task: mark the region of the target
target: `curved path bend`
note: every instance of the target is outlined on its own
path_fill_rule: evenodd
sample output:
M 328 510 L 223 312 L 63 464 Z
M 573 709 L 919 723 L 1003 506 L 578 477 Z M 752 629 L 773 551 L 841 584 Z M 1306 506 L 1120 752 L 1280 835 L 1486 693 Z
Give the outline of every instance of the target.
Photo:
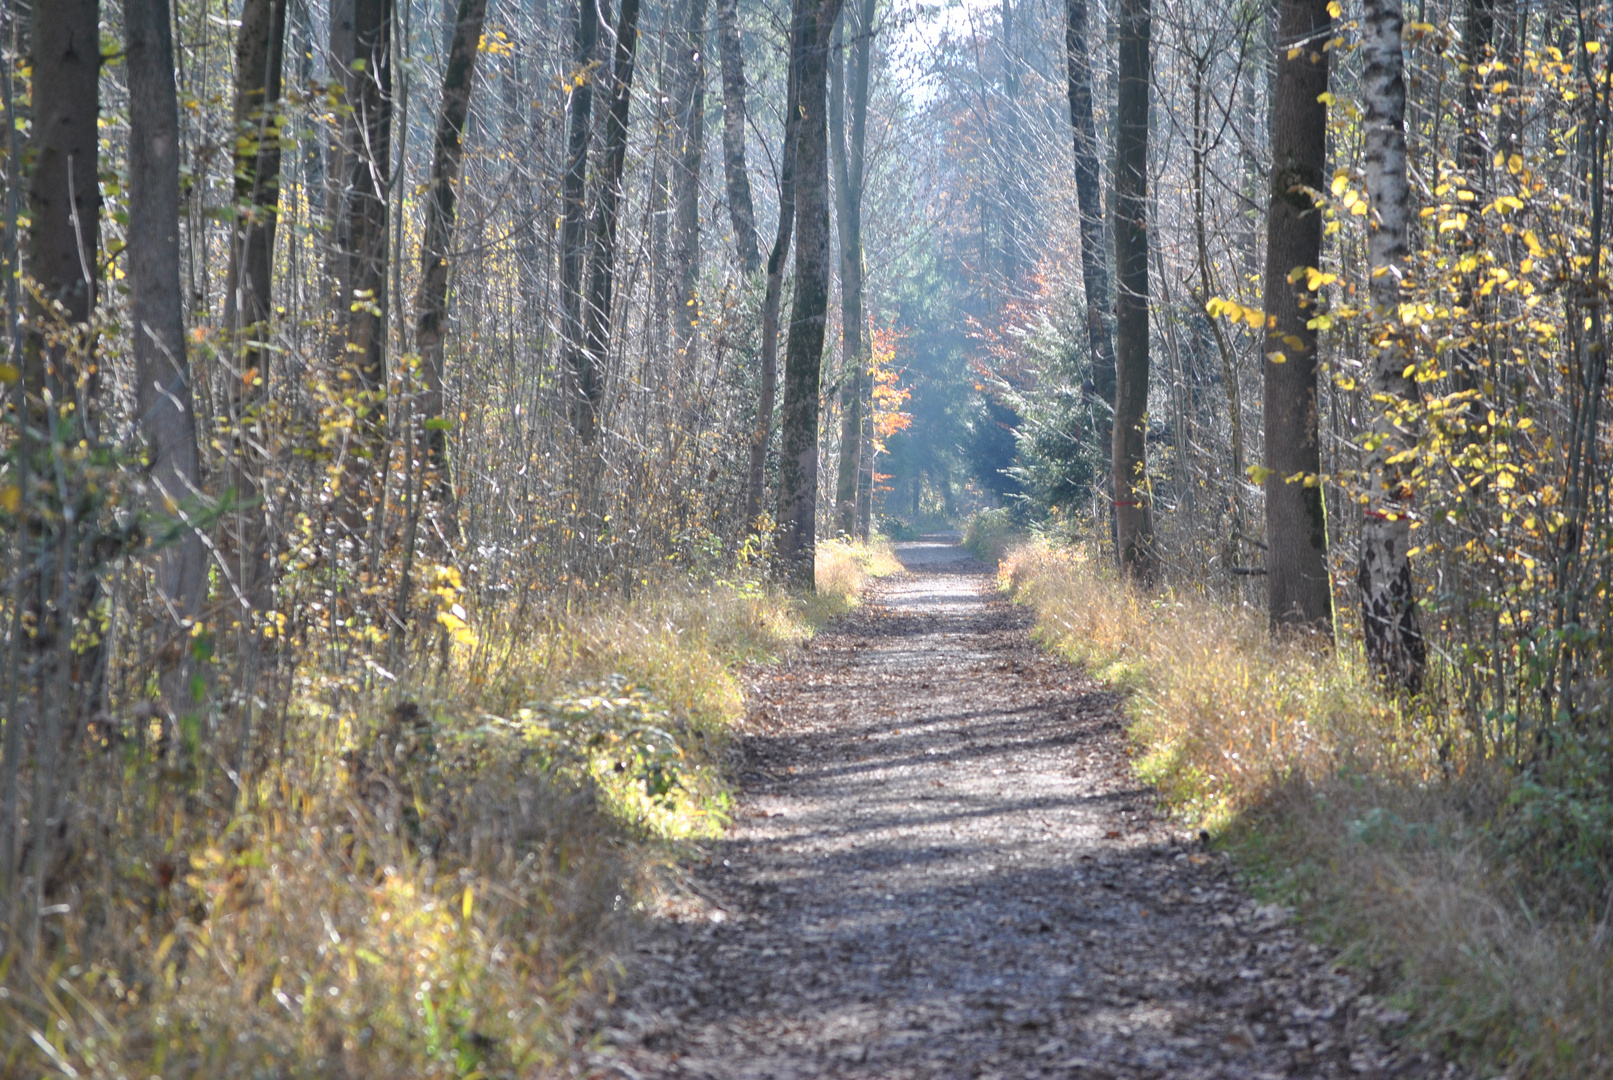
M 899 546 L 907 572 L 877 584 L 866 603 L 785 664 L 755 672 L 749 715 L 733 748 L 742 788 L 734 827 L 687 879 L 684 901 L 659 914 L 639 945 L 591 1075 L 603 1078 L 1130 1078 L 1439 1076 L 1448 1068 L 1397 1045 L 1391 1035 L 1407 1019 L 1374 999 L 1289 926 L 1281 908 L 1260 906 L 1241 891 L 1227 863 L 1163 821 L 1128 766 L 1116 697 L 1032 644 L 1027 613 L 998 598 L 987 568 L 945 537 Z

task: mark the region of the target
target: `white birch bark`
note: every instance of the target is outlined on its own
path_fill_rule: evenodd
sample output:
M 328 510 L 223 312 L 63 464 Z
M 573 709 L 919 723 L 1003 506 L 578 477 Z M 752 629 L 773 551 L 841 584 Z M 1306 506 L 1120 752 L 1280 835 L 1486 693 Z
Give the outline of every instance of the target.
M 1366 497 L 1358 575 L 1366 652 L 1372 668 L 1388 684 L 1416 694 L 1422 683 L 1427 652 L 1419 626 L 1410 559 L 1411 470 L 1408 463 L 1393 461 L 1412 441 L 1395 416 L 1400 404 L 1416 399 L 1417 383 L 1406 372 L 1412 359 L 1400 336 L 1401 285 L 1407 260 L 1410 201 L 1407 173 L 1403 63 L 1403 14 L 1400 0 L 1364 0 L 1362 26 L 1362 94 L 1365 116 L 1366 191 L 1371 209 L 1368 246 L 1373 348 L 1371 384 L 1375 421 L 1365 480 Z

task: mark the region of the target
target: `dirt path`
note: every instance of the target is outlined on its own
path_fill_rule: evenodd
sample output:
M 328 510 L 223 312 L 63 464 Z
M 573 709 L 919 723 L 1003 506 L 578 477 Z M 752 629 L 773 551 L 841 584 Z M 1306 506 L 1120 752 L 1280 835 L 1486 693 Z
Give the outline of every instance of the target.
M 736 825 L 689 882 L 699 901 L 663 920 L 638 947 L 607 1052 L 596 1058 L 596 1077 L 1292 1077 L 1445 1075 L 1446 1068 L 1396 1048 L 1384 1035 L 1406 1019 L 1371 999 L 1290 928 L 1281 909 L 1260 907 L 1241 892 L 1224 861 L 1160 819 L 1130 776 L 1114 697 L 1031 644 L 1027 615 L 994 597 L 986 568 L 948 542 L 901 545 L 907 573 L 881 583 L 864 606 L 788 664 L 759 673 L 736 752 L 743 788 Z

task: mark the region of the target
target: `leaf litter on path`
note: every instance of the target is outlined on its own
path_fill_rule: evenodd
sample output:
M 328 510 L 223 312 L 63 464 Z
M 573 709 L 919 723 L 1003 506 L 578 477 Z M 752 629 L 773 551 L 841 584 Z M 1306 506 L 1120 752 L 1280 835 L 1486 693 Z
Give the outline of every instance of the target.
M 1161 817 L 1130 771 L 1117 697 L 1031 643 L 1028 615 L 997 597 L 987 568 L 947 542 L 900 545 L 908 572 L 878 584 L 868 602 L 787 663 L 755 672 L 747 721 L 735 737 L 733 767 L 742 787 L 733 828 L 689 874 L 684 899 L 651 920 L 628 966 L 628 980 L 588 1074 L 600 1078 L 1090 1078 L 1427 1077 L 1460 1075 L 1456 1068 L 1396 1041 L 1409 1017 L 1372 997 L 1321 948 L 1299 936 L 1283 908 L 1250 900 L 1227 862 Z

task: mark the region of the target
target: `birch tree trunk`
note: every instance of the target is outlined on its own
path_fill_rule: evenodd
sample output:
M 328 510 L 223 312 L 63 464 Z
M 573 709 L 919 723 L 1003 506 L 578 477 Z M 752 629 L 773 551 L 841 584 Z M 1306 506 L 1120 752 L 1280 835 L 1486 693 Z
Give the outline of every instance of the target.
M 779 209 L 775 238 L 768 258 L 762 318 L 762 333 L 757 415 L 749 449 L 747 493 L 747 522 L 754 526 L 760 516 L 764 493 L 766 452 L 770 442 L 777 385 L 777 359 L 783 275 L 791 244 L 795 211 L 795 176 L 799 121 L 797 71 L 792 60 L 787 77 L 785 124 L 778 179 Z
M 827 109 L 827 73 L 829 44 L 842 0 L 794 0 L 791 61 L 798 87 L 795 207 L 799 235 L 796 247 L 794 291 L 786 357 L 780 476 L 778 556 L 788 581 L 799 589 L 812 590 L 815 576 L 815 524 L 818 480 L 820 371 L 824 343 L 830 264 Z
M 1316 332 L 1308 327 L 1315 293 L 1309 289 L 1304 269 L 1319 267 L 1323 238 L 1322 214 L 1309 192 L 1324 189 L 1327 106 L 1317 98 L 1328 90 L 1330 54 L 1320 47 L 1332 20 L 1324 0 L 1283 0 L 1279 8 L 1276 87 L 1272 115 L 1272 164 L 1267 217 L 1267 259 L 1264 302 L 1267 325 L 1263 346 L 1266 517 L 1268 546 L 1269 616 L 1272 628 L 1305 627 L 1326 633 L 1331 631 L 1332 597 L 1327 564 L 1327 537 L 1320 462 Z
M 728 200 L 736 250 L 746 276 L 753 275 L 761 268 L 761 259 L 757 243 L 753 203 L 745 154 L 747 112 L 745 75 L 742 43 L 738 23 L 737 0 L 717 0 L 718 36 L 723 88 L 723 148 Z
M 130 309 L 140 425 L 151 461 L 146 474 L 153 517 L 183 520 L 200 491 L 199 460 L 180 283 L 179 190 L 179 132 L 169 0 L 126 0 L 124 7 L 126 62 L 130 108 L 128 262 L 132 288 Z M 182 527 L 166 548 L 156 552 L 156 590 L 182 630 L 199 607 L 206 588 L 207 567 L 201 535 L 194 527 Z M 173 710 L 185 681 L 171 677 L 184 665 L 165 664 L 165 707 Z
M 1116 317 L 1116 378 L 1112 478 L 1120 565 L 1126 575 L 1138 581 L 1152 582 L 1156 571 L 1146 465 L 1146 436 L 1149 372 L 1149 254 L 1147 180 L 1151 69 L 1150 42 L 1151 19 L 1150 0 L 1122 0 L 1120 11 L 1119 79 L 1117 96 L 1115 241 L 1117 278 Z
M 1409 468 L 1393 459 L 1412 442 L 1398 415 L 1400 406 L 1416 402 L 1417 386 L 1405 371 L 1412 360 L 1398 330 L 1401 281 L 1408 254 L 1407 235 L 1410 208 L 1404 124 L 1403 17 L 1399 0 L 1365 0 L 1362 24 L 1362 98 L 1365 116 L 1365 185 L 1370 207 L 1368 248 L 1373 345 L 1371 388 L 1378 409 L 1368 447 L 1365 508 L 1358 570 L 1366 653 L 1372 668 L 1386 684 L 1415 694 L 1422 686 L 1427 650 L 1420 629 L 1410 560 L 1412 487 Z
M 426 383 L 420 406 L 426 427 L 423 439 L 427 466 L 438 470 L 438 494 L 446 492 L 447 441 L 443 415 L 444 354 L 448 305 L 448 254 L 456 223 L 457 191 L 463 154 L 463 134 L 474 84 L 478 52 L 486 10 L 486 0 L 459 0 L 442 87 L 442 98 L 434 140 L 432 168 L 425 199 L 425 230 L 421 245 L 421 271 L 416 303 L 415 347 L 421 357 Z

